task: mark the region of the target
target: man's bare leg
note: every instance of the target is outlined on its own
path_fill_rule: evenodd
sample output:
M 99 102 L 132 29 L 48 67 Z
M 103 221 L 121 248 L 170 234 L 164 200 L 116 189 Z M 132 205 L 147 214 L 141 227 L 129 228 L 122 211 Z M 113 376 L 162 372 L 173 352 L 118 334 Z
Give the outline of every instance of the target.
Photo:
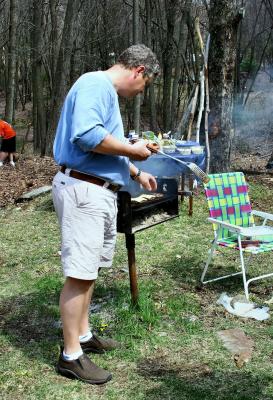
M 95 281 L 91 281 L 83 280 L 67 277 L 60 297 L 60 309 L 63 328 L 64 344 L 64 348 L 66 355 L 80 351 L 81 347 L 79 341 L 80 330 L 83 323 L 82 321 L 83 317 L 83 311 L 86 307 L 87 298 L 90 299 L 90 293 L 92 293 Z
M 89 324 L 89 308 L 93 294 L 95 285 L 95 281 L 91 281 L 93 282 L 88 291 L 86 292 L 83 305 L 82 312 L 81 322 L 79 328 L 80 331 L 80 335 L 85 335 L 89 330 L 90 329 Z

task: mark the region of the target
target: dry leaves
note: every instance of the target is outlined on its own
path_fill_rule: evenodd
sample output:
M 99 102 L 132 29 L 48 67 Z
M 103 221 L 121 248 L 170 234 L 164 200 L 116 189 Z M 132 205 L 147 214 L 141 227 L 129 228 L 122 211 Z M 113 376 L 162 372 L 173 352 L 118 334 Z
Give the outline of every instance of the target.
M 230 329 L 226 330 L 218 331 L 218 335 L 223 342 L 224 346 L 232 353 L 235 364 L 238 368 L 242 368 L 246 363 L 250 361 L 252 353 L 254 346 L 254 341 L 250 337 L 246 336 L 244 332 L 240 329 Z
M 45 157 L 43 158 L 36 156 L 24 158 L 22 156 L 17 162 L 15 168 L 7 164 L 0 168 L 0 208 L 15 202 L 15 200 L 23 194 L 33 189 L 44 185 L 51 184 L 52 179 L 59 168 L 51 157 Z

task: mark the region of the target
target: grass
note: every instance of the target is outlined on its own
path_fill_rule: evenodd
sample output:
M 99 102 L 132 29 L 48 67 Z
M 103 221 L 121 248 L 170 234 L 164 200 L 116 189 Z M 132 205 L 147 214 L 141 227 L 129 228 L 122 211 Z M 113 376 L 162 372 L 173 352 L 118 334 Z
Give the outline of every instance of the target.
M 124 269 L 127 265 L 124 235 L 119 235 L 113 268 L 101 274 L 97 282 L 94 303 L 101 308 L 90 316 L 90 321 L 94 329 L 106 336 L 110 336 L 122 342 L 123 348 L 104 355 L 93 355 L 93 361 L 113 372 L 113 380 L 106 385 L 98 387 L 67 379 L 56 374 L 54 368 L 58 356 L 61 333 L 59 320 L 58 299 L 63 280 L 58 252 L 60 246 L 59 229 L 49 196 L 41 197 L 33 202 L 0 210 L 1 241 L 0 245 L 1 283 L 0 311 L 1 319 L 0 346 L 1 350 L 0 379 L 1 398 L 26 400 L 69 399 L 75 400 L 100 399 L 112 400 L 177 399 L 262 400 L 273 399 L 272 366 L 273 342 L 273 330 L 270 320 L 262 322 L 238 318 L 226 313 L 216 302 L 221 292 L 225 291 L 232 295 L 243 293 L 241 279 L 235 278 L 201 287 L 198 282 L 212 236 L 211 226 L 206 223 L 207 211 L 202 194 L 194 202 L 194 217 L 188 217 L 186 203 L 181 208 L 181 217 L 136 234 L 136 252 L 140 298 L 138 309 L 131 307 L 128 276 Z M 256 343 L 252 359 L 243 369 L 237 369 L 230 354 L 217 339 L 217 330 L 237 327 L 244 330 Z M 251 185 L 251 193 L 257 208 L 270 210 L 273 192 L 260 185 Z M 251 285 L 252 299 L 260 303 L 271 297 L 271 280 L 266 280 Z M 220 254 L 215 261 L 214 271 L 234 266 L 234 257 L 225 262 Z M 258 265 L 259 270 L 268 271 L 268 257 L 262 257 Z

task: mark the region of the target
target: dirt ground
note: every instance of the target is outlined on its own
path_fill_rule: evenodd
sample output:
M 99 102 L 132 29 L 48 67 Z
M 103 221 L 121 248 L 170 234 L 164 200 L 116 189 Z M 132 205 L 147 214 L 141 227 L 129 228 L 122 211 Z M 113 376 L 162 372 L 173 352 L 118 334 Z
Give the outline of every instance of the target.
M 16 167 L 14 168 L 8 164 L 5 164 L 0 170 L 0 207 L 3 207 L 13 203 L 24 193 L 31 191 L 32 189 L 51 184 L 52 178 L 58 169 L 58 168 L 53 159 L 49 157 L 40 158 L 42 157 L 29 156 L 25 157 L 21 156 L 19 160 L 16 163 Z
M 0 168 L 0 208 L 14 203 L 23 194 L 42 186 L 51 184 L 52 179 L 58 169 L 58 168 L 53 159 L 49 157 L 27 156 L 21 155 L 14 168 L 7 164 Z M 232 160 L 232 169 L 238 171 L 240 170 L 245 172 L 249 180 L 258 180 L 269 186 L 273 187 L 273 172 L 266 170 L 265 166 L 267 162 L 267 160 L 256 155 L 246 155 L 236 154 Z

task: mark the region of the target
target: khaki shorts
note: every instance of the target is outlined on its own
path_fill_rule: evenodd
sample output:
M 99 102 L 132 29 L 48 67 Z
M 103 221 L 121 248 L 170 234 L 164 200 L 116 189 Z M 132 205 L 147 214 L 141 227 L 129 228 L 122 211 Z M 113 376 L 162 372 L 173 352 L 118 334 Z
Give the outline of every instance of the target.
M 64 274 L 65 276 L 85 280 L 93 280 L 97 278 L 99 267 L 111 267 L 114 252 L 116 237 L 117 195 L 111 191 L 103 187 L 67 176 L 59 171 L 53 179 L 52 189 L 54 206 L 57 213 L 61 230 L 62 241 L 61 258 Z

